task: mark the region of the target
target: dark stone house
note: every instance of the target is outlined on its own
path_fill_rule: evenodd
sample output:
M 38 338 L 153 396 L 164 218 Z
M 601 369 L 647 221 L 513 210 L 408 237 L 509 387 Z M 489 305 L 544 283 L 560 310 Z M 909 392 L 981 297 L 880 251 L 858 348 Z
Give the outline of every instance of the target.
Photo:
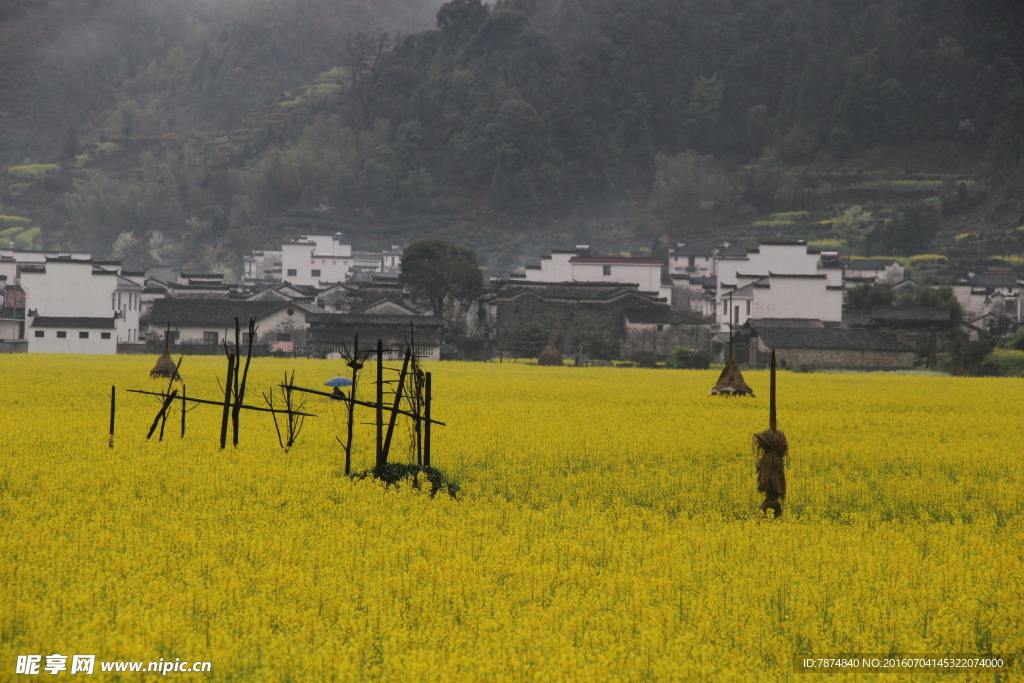
M 766 367 L 770 361 L 771 352 L 775 350 L 780 368 L 796 370 L 840 369 L 863 370 L 895 370 L 913 368 L 917 354 L 913 347 L 873 330 L 826 326 L 789 327 L 773 326 L 756 326 L 751 328 L 750 343 L 751 359 L 756 367 Z
M 706 327 L 705 322 L 690 316 L 660 319 L 672 313 L 666 302 L 655 294 L 639 291 L 638 285 L 617 283 L 550 283 L 517 281 L 508 283 L 498 288 L 490 305 L 494 312 L 493 336 L 498 353 L 523 357 L 537 355 L 548 339 L 554 337 L 557 348 L 564 354 L 583 353 L 598 359 L 619 358 L 629 352 L 627 322 L 627 312 L 636 326 L 633 338 L 637 339 L 641 327 L 652 325 L 666 340 L 654 343 L 661 352 L 671 343 L 667 339 L 687 322 Z
M 441 316 L 372 314 L 328 314 L 308 315 L 308 345 L 322 355 L 341 352 L 344 345 L 351 349 L 358 333 L 361 349 L 369 350 L 375 347 L 378 339 L 383 341 L 389 359 L 400 359 L 404 348 L 410 341 L 414 341 L 414 352 L 423 360 L 440 360 L 443 320 Z

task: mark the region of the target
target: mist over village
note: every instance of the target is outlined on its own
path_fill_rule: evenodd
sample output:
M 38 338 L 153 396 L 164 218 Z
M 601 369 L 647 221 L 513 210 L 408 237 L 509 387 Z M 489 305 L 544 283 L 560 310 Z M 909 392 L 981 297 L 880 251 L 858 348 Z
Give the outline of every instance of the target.
M 1024 370 L 1024 8 L 1014 0 L 147 0 L 0 0 L 0 372 L 8 429 L 0 469 L 0 581 L 0 678 L 94 675 L 109 682 L 148 672 L 191 680 L 793 680 L 798 673 L 931 675 L 935 680 L 1011 680 L 1024 635 L 1019 549 L 1024 541 L 1024 422 L 1017 417 Z

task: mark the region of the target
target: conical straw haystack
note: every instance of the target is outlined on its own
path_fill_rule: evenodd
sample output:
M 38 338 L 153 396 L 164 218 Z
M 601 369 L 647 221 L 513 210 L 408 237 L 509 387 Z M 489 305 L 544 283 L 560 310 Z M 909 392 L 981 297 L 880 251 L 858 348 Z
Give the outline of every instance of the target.
M 732 396 L 745 395 L 754 396 L 753 392 L 746 383 L 738 365 L 730 353 L 722 372 L 714 388 L 709 393 L 709 395 L 723 395 Z
M 551 336 L 544 348 L 538 356 L 538 365 L 547 366 L 559 366 L 563 365 L 563 360 L 559 351 L 555 345 L 554 336 Z
M 162 378 L 180 380 L 175 363 L 173 361 L 169 352 L 169 345 L 165 342 L 165 347 L 156 364 L 150 374 L 151 378 Z

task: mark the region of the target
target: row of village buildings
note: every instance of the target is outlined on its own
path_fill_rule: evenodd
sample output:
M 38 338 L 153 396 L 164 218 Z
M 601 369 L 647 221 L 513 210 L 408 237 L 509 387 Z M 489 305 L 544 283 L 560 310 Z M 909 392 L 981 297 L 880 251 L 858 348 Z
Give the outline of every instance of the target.
M 382 339 L 396 348 L 412 336 L 421 356 L 478 358 L 534 356 L 549 340 L 565 355 L 585 360 L 620 358 L 646 363 L 665 359 L 677 346 L 710 351 L 719 363 L 731 349 L 740 363 L 759 368 L 774 349 L 786 368 L 907 369 L 934 350 L 936 333 L 952 326 L 949 308 L 877 307 L 869 311 L 844 310 L 844 297 L 851 286 L 888 281 L 900 295 L 920 287 L 894 259 L 841 262 L 836 253 L 818 250 L 803 242 L 679 243 L 667 259 L 595 255 L 585 246 L 556 251 L 511 277 L 490 281 L 484 295 L 447 320 L 416 309 L 399 282 L 402 248 L 356 253 L 341 234 L 300 236 L 277 251 L 257 251 L 246 257 L 242 284 L 226 284 L 222 274 L 176 273 L 164 268 L 132 273 L 115 261 L 96 260 L 83 253 L 47 253 L 0 249 L 0 278 L 4 299 L 0 315 L 0 346 L 45 353 L 112 353 L 146 349 L 145 344 L 172 342 L 182 351 L 217 353 L 222 342 L 233 340 L 235 319 L 255 318 L 259 328 L 256 344 L 267 352 L 330 354 L 359 335 L 364 340 Z M 1024 273 L 979 273 L 951 286 L 964 311 L 963 328 L 971 338 L 1013 330 L 1020 322 Z

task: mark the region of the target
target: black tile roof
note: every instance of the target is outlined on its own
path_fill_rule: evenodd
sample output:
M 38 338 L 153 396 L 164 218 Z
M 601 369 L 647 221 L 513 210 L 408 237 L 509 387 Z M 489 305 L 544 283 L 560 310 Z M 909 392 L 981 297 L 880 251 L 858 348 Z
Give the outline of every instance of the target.
M 115 329 L 115 320 L 113 317 L 109 318 L 89 317 L 57 317 L 35 316 L 32 323 L 31 327 L 46 328 L 93 329 Z
M 848 262 L 847 267 L 852 270 L 883 271 L 899 261 L 893 259 L 855 259 Z
M 813 327 L 820 328 L 824 326 L 821 320 L 815 319 L 791 318 L 750 318 L 748 321 L 749 326 L 756 329 L 771 328 L 808 328 Z
M 867 310 L 843 310 L 842 315 L 842 319 L 845 324 L 849 326 L 861 326 L 866 327 L 872 325 L 872 318 L 871 311 Z
M 707 325 L 711 324 L 701 316 L 695 313 L 671 310 L 666 307 L 634 309 L 625 311 L 625 315 L 628 322 L 642 324 L 677 324 L 700 325 Z
M 871 309 L 871 316 L 874 321 L 936 322 L 951 322 L 949 307 L 906 307 L 888 306 L 882 307 L 876 306 Z
M 695 257 L 709 258 L 714 256 L 716 251 L 721 245 L 714 242 L 693 242 L 683 244 L 675 249 L 670 251 L 670 256 L 677 257 Z
M 745 242 L 737 242 L 723 249 L 719 253 L 719 257 L 738 257 L 742 258 L 746 257 L 749 251 L 756 248 L 755 245 Z
M 236 316 L 243 325 L 252 317 L 258 319 L 282 308 L 288 307 L 297 308 L 293 303 L 279 300 L 269 301 L 254 301 L 215 299 L 159 299 L 154 301 L 149 317 L 150 325 L 164 325 L 168 323 L 175 325 L 194 326 L 205 325 L 228 326 L 232 325 Z
M 588 282 L 574 283 L 546 283 L 517 281 L 510 282 L 499 290 L 498 298 L 506 300 L 529 293 L 544 299 L 563 300 L 598 301 L 607 301 L 625 295 L 635 295 L 647 298 L 656 298 L 656 294 L 639 291 L 639 285 L 627 283 L 592 283 Z
M 410 322 L 414 327 L 416 344 L 437 345 L 441 343 L 441 333 L 443 318 L 439 316 L 353 314 L 326 314 L 310 315 L 309 342 L 315 344 L 351 344 L 356 334 L 369 346 L 374 340 L 381 339 L 387 345 L 404 344 L 410 335 Z
M 1024 273 L 1020 272 L 987 272 L 978 274 L 971 279 L 971 283 L 975 286 L 982 287 L 995 287 L 1014 288 L 1018 286 L 1017 281 L 1024 281 Z
M 777 327 L 758 329 L 756 334 L 768 348 L 775 349 L 795 348 L 800 349 L 882 351 L 912 352 L 914 348 L 882 334 L 868 329 L 818 328 L 813 327 L 795 328 Z

